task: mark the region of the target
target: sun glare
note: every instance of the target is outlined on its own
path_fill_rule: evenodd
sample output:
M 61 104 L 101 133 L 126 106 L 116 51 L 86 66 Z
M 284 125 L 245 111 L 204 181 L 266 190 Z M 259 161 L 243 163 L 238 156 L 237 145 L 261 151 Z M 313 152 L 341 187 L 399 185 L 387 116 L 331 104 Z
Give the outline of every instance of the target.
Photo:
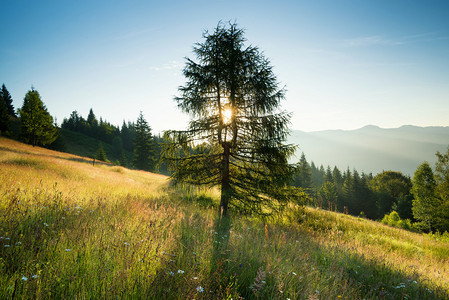
M 232 113 L 232 109 L 230 108 L 225 108 L 222 112 L 223 123 L 227 125 L 231 123 Z

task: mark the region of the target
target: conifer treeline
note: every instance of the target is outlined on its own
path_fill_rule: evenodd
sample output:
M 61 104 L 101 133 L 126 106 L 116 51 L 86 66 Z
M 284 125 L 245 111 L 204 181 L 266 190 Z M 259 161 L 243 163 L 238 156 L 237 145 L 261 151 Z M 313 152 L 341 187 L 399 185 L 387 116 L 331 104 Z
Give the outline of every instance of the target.
M 104 143 L 112 145 L 114 152 L 120 156 L 120 160 L 116 163 L 123 166 L 135 168 L 148 171 L 154 171 L 156 163 L 160 155 L 160 149 L 159 144 L 162 138 L 152 135 L 151 128 L 141 112 L 136 123 L 123 121 L 121 128 L 105 121 L 101 116 L 99 122 L 92 109 L 91 108 L 86 120 L 77 111 L 73 111 L 69 118 L 64 118 L 60 128 L 81 133 Z M 108 159 L 104 156 L 103 147 L 98 150 L 96 158 L 103 161 Z M 125 151 L 133 154 L 131 159 L 126 159 Z
M 360 173 L 356 170 L 352 170 L 348 169 L 342 172 L 335 165 L 332 169 L 329 165 L 326 169 L 323 166 L 317 167 L 314 162 L 309 163 L 303 153 L 298 164 L 298 171 L 294 179 L 294 185 L 305 189 L 314 200 L 318 207 L 329 210 L 347 213 L 358 216 L 365 216 L 371 219 L 376 219 L 381 218 L 386 214 L 393 210 L 397 211 L 401 218 L 410 219 L 413 217 L 412 212 L 411 179 L 399 172 L 389 171 L 385 171 L 374 176 L 371 174 Z

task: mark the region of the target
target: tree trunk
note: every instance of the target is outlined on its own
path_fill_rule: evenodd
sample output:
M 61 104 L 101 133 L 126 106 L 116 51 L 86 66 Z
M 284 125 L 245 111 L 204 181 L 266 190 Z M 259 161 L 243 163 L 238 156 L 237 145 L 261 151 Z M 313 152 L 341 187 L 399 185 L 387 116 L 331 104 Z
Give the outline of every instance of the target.
M 221 191 L 220 214 L 223 216 L 228 216 L 228 206 L 231 195 L 230 177 L 229 170 L 230 148 L 230 142 L 226 142 L 222 144 L 224 150 L 223 154 L 222 165 L 222 174 Z

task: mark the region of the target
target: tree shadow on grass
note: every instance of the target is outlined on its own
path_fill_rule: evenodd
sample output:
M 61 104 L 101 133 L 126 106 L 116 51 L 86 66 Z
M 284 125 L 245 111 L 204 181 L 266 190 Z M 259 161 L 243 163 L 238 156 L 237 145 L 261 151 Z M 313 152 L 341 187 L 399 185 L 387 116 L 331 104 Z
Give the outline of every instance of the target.
M 311 233 L 298 232 L 290 227 L 270 225 L 270 238 L 263 224 L 257 224 L 250 234 L 234 229 L 232 223 L 237 223 L 241 220 L 217 217 L 214 224 L 213 243 L 211 251 L 210 268 L 208 281 L 212 298 L 226 298 L 232 296 L 241 296 L 247 299 L 311 299 L 325 299 L 341 297 L 347 299 L 449 299 L 448 291 L 431 283 L 420 280 L 418 274 L 412 272 L 408 274 L 392 269 L 388 265 L 358 254 L 352 249 L 341 246 L 325 246 Z M 240 232 L 241 238 L 235 238 Z

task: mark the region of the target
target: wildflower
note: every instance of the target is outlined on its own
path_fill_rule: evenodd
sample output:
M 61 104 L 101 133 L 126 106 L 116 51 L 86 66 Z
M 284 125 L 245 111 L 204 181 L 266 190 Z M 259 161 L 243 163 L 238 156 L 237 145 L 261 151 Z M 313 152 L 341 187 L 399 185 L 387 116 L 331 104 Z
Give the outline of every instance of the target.
M 124 245 L 129 246 L 130 244 L 126 242 L 124 242 Z
M 291 273 L 295 276 L 298 275 L 294 272 Z
M 179 274 L 183 274 L 186 273 L 182 270 L 178 270 L 177 273 Z
M 36 275 L 32 275 L 33 280 L 34 279 L 38 278 L 38 277 L 37 273 Z
M 21 279 L 24 281 L 27 281 L 28 279 L 28 278 L 24 276 L 23 275 Z
M 22 244 L 20 241 L 18 242 L 16 242 L 16 244 L 17 246 Z
M 170 270 L 169 275 L 173 276 L 175 274 L 171 271 Z
M 43 222 L 44 226 L 48 227 L 49 225 L 48 224 L 44 222 L 44 224 Z
M 4 247 L 10 247 L 10 245 L 6 245 L 8 244 L 4 245 Z
M 65 218 L 66 217 L 62 217 L 63 221 Z
M 199 286 L 195 289 L 199 292 L 202 293 L 204 291 L 203 287 Z
M 197 280 L 199 278 L 197 277 L 193 277 L 194 280 Z
M 65 249 L 66 252 L 69 252 L 73 249 Z
M 9 237 L 5 237 L 5 240 L 10 240 L 10 238 Z

